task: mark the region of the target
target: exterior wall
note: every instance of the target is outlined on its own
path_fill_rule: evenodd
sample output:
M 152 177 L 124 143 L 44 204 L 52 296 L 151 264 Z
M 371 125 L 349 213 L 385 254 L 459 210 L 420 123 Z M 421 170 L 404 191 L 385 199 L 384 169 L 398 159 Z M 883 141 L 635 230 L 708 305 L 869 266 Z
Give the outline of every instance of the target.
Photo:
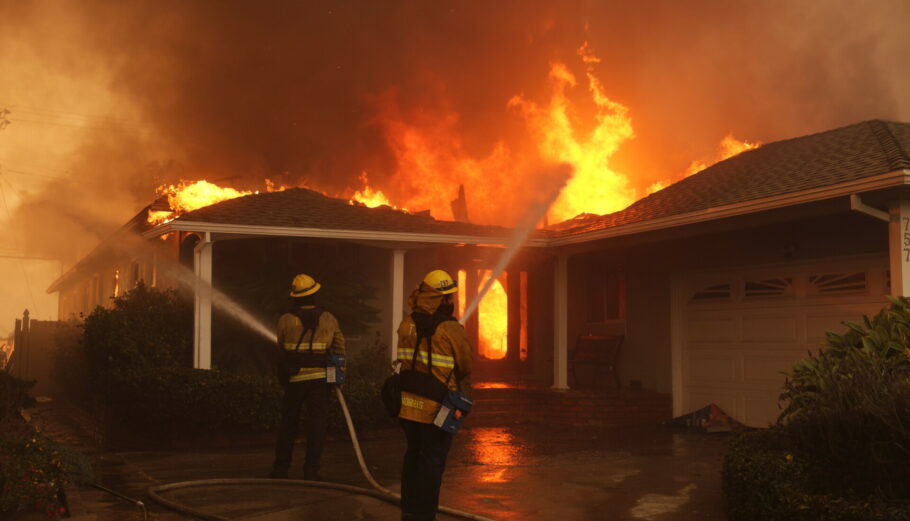
M 587 324 L 582 322 L 584 302 L 583 288 L 585 264 L 591 265 L 599 269 L 624 269 L 626 283 L 626 316 L 624 323 L 626 334 L 620 366 L 620 377 L 626 387 L 630 380 L 642 380 L 644 389 L 668 393 L 672 392 L 671 341 L 671 280 L 691 270 L 752 266 L 876 253 L 888 254 L 887 224 L 856 213 L 851 213 L 782 224 L 687 238 L 680 238 L 633 246 L 605 246 L 601 250 L 575 255 L 570 265 L 569 324 L 570 349 L 578 335 L 589 332 L 597 333 L 619 326 L 607 323 Z
M 141 279 L 147 286 L 160 287 L 175 287 L 178 281 L 161 268 L 165 263 L 164 259 L 176 258 L 178 247 L 178 234 L 173 234 L 166 240 L 156 239 L 149 243 L 149 249 L 129 258 L 121 258 L 108 257 L 95 262 L 92 271 L 84 268 L 76 280 L 60 290 L 58 313 L 60 320 L 78 320 L 82 316 L 90 313 L 96 306 L 109 307 L 114 296 L 114 283 L 115 271 L 120 270 L 120 294 L 135 287 Z M 138 267 L 138 277 L 134 277 L 133 263 Z

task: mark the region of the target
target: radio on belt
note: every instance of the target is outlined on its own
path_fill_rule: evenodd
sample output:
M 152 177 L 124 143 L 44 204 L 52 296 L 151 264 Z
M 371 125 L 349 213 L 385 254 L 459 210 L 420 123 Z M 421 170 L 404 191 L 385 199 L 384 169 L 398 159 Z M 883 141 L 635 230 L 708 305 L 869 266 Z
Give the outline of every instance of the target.
M 433 423 L 438 427 L 451 434 L 456 434 L 461 426 L 465 418 L 471 409 L 473 402 L 470 398 L 458 391 L 449 390 L 445 398 L 442 403 Z M 460 410 L 462 413 L 461 418 L 455 418 L 455 410 Z
M 345 362 L 344 356 L 332 354 L 326 354 L 326 383 L 341 385 L 344 384 L 345 374 L 344 370 Z

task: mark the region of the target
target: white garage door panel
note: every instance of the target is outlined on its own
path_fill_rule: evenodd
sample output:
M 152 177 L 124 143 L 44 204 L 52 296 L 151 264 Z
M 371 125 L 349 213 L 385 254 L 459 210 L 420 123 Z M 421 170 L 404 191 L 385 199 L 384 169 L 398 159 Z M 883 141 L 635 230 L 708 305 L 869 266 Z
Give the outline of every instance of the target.
M 694 318 L 687 323 L 688 337 L 697 342 L 726 342 L 735 341 L 738 335 L 736 321 L 732 318 L 719 317 L 717 318 L 708 318 L 700 319 Z
M 879 312 L 880 306 L 867 306 L 865 307 L 840 307 L 835 310 L 828 310 L 824 313 L 812 313 L 807 315 L 806 320 L 806 334 L 807 342 L 811 344 L 818 345 L 822 344 L 826 339 L 826 332 L 831 331 L 841 334 L 848 329 L 841 323 L 844 321 L 850 321 L 862 323 L 862 316 L 867 315 L 871 316 Z
M 782 410 L 778 408 L 777 402 L 780 392 L 765 392 L 763 393 L 745 393 L 744 398 L 744 424 L 760 427 L 765 427 L 774 422 Z
M 697 273 L 681 278 L 676 286 L 674 329 L 676 360 L 674 367 L 676 412 L 680 414 L 715 403 L 736 419 L 749 426 L 765 427 L 779 416 L 778 398 L 785 380 L 784 372 L 791 371 L 794 363 L 806 357 L 809 350 L 816 353 L 825 340 L 827 331 L 844 332 L 843 320 L 860 321 L 862 316 L 874 314 L 885 305 L 886 257 L 869 257 L 810 263 L 797 263 L 772 267 L 717 270 L 702 275 Z
M 742 320 L 742 339 L 747 342 L 764 341 L 787 342 L 797 342 L 798 336 L 797 317 L 792 315 L 760 316 L 744 316 Z
M 794 363 L 805 357 L 806 351 L 801 351 L 787 354 L 751 353 L 744 355 L 744 361 L 743 365 L 744 369 L 743 380 L 744 383 L 765 383 L 774 385 L 783 384 L 784 378 L 781 374 L 781 371 L 785 371 L 792 367 Z
M 736 357 L 726 356 L 709 357 L 691 356 L 687 364 L 688 372 L 687 382 L 710 383 L 727 383 L 737 381 L 737 371 L 738 361 Z

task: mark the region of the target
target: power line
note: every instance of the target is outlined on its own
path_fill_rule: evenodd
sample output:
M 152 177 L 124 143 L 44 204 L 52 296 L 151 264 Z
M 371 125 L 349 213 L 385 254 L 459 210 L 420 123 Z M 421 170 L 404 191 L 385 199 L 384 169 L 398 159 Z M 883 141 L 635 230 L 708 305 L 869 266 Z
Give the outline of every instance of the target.
M 16 113 L 25 113 L 45 117 L 55 117 L 63 119 L 78 119 L 88 121 L 104 122 L 111 123 L 134 126 L 143 126 L 140 122 L 117 117 L 91 114 L 87 114 L 57 109 L 34 107 L 12 104 L 0 104 Z
M 25 281 L 32 307 L 34 309 L 38 311 L 37 301 L 35 300 L 30 281 L 24 266 L 23 260 L 20 258 L 18 263 L 23 276 L 23 280 Z M 7 215 L 7 220 L 11 222 L 11 214 L 2 183 L 0 183 L 0 200 L 1 198 Z M 0 176 L 0 178 L 5 180 L 5 176 Z M 11 187 L 15 192 L 15 188 Z

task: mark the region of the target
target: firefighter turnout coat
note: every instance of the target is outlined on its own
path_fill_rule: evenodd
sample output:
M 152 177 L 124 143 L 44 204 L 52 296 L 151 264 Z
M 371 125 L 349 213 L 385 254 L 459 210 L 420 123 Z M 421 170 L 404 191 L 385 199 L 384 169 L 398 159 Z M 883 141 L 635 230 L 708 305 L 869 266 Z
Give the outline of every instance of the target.
M 441 382 L 448 383 L 448 388 L 469 395 L 471 385 L 470 380 L 472 361 L 471 347 L 469 343 L 463 326 L 454 319 L 440 322 L 431 338 L 432 350 L 432 375 Z M 441 404 L 428 398 L 404 391 L 402 391 L 402 402 L 399 417 L 421 423 L 432 423 Z M 401 371 L 412 369 L 412 361 L 417 340 L 417 327 L 411 316 L 406 316 L 398 328 L 398 359 L 401 363 Z M 410 296 L 408 302 L 413 312 L 431 315 L 435 313 L 444 295 L 436 291 L 417 288 Z M 422 339 L 414 370 L 428 371 L 427 341 Z
M 280 317 L 277 328 L 277 335 L 278 345 L 286 351 L 294 351 L 299 345 L 299 351 L 309 351 L 312 340 L 312 353 L 317 354 L 324 354 L 345 355 L 345 341 L 336 318 L 330 312 L 322 310 L 317 327 L 306 333 L 302 339 L 300 337 L 304 329 L 303 325 L 299 317 L 292 313 L 286 313 Z M 325 367 L 302 367 L 288 379 L 290 383 L 323 379 L 327 378 Z M 303 310 L 314 309 L 314 306 L 303 306 Z

